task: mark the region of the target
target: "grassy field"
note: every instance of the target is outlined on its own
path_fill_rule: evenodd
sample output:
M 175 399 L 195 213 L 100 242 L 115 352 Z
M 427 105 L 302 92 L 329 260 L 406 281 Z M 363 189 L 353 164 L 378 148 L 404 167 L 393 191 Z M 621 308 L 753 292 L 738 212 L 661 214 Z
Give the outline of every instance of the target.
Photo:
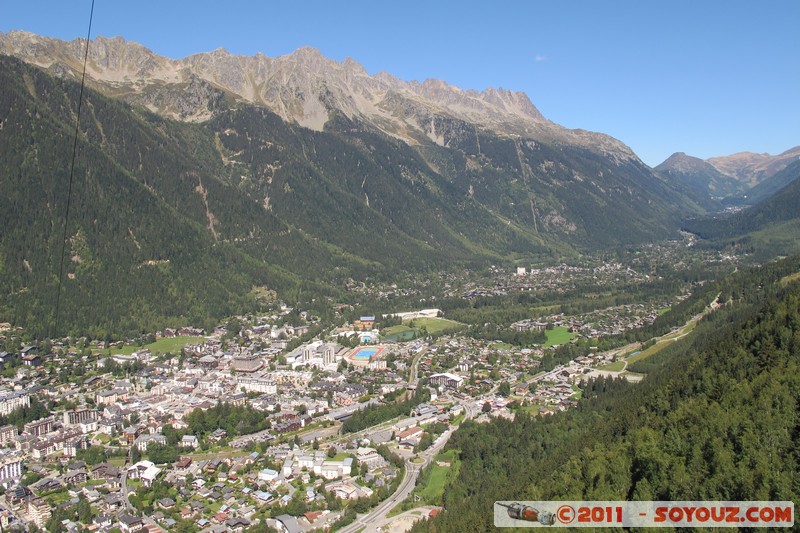
M 800 273 L 796 273 L 787 276 L 781 279 L 781 283 L 784 287 L 793 282 L 800 281 Z
M 625 361 L 616 361 L 603 366 L 598 369 L 600 370 L 617 372 L 622 371 L 625 367 Z
M 659 352 L 668 346 L 671 345 L 674 340 L 670 341 L 666 341 L 658 343 L 645 350 L 635 354 L 627 358 L 628 364 L 632 364 L 636 362 L 647 358 Z
M 539 410 L 544 406 L 540 404 L 528 404 L 520 407 L 519 411 L 530 415 L 535 416 L 539 414 Z
M 556 345 L 560 345 L 568 343 L 575 335 L 575 334 L 569 332 L 566 327 L 561 326 L 546 331 L 547 339 L 545 346 L 548 347 Z
M 440 318 L 417 318 L 404 323 L 413 328 L 419 328 L 424 327 L 427 329 L 428 333 L 434 335 L 447 330 L 463 329 L 464 324 L 451 320 Z
M 112 348 L 98 352 L 108 355 L 130 355 L 134 352 L 144 349 L 149 349 L 153 354 L 160 353 L 166 353 L 179 354 L 185 345 L 193 343 L 200 343 L 206 340 L 202 337 L 176 337 L 172 338 L 162 338 L 153 343 L 139 347 L 131 345 L 118 348 Z
M 415 331 L 415 330 L 406 325 L 398 325 L 396 326 L 392 326 L 384 329 L 380 334 L 384 337 L 392 336 Z
M 460 466 L 460 462 L 458 459 L 458 454 L 456 450 L 448 450 L 447 452 L 438 454 L 434 459 L 430 468 L 430 473 L 414 491 L 421 497 L 422 501 L 433 505 L 437 505 L 441 502 L 446 484 L 457 476 Z M 436 461 L 451 461 L 450 467 L 436 465 Z
M 697 321 L 693 321 L 685 328 L 670 334 L 662 338 L 664 340 L 673 340 L 678 338 L 689 333 L 694 330 L 697 325 Z
M 65 488 L 46 495 L 45 498 L 51 505 L 56 506 L 64 503 L 71 499 L 67 489 Z
M 409 327 L 405 325 L 399 325 L 386 328 L 381 332 L 382 339 L 388 342 L 403 342 L 413 340 L 419 336 L 418 330 Z
M 501 343 L 495 343 L 489 346 L 489 349 L 498 350 L 510 350 L 514 347 L 513 346 L 509 344 L 500 342 Z

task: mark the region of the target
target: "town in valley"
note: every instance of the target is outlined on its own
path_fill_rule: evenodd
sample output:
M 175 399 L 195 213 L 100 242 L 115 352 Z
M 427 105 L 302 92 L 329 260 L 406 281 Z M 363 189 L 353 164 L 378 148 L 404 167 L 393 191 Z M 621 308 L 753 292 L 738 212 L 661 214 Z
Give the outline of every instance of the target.
M 259 312 L 232 317 L 207 331 L 190 324 L 124 340 L 79 338 L 30 339 L 22 327 L 3 324 L 2 385 L 0 392 L 0 482 L 3 488 L 0 518 L 4 530 L 62 527 L 64 531 L 276 531 L 346 530 L 379 523 L 387 531 L 440 510 L 440 502 L 426 490 L 431 469 L 457 469 L 457 458 L 441 449 L 463 420 L 488 421 L 491 417 L 546 416 L 575 407 L 589 379 L 620 378 L 636 382 L 644 376 L 627 368 L 660 343 L 679 338 L 690 322 L 656 340 L 631 336 L 654 324 L 660 315 L 686 298 L 697 281 L 681 273 L 690 267 L 704 269 L 731 268 L 737 257 L 695 250 L 691 239 L 635 250 L 623 262 L 584 258 L 581 262 L 492 268 L 479 272 L 441 273 L 438 278 L 389 283 L 349 283 L 352 303 L 328 302 L 333 319 L 316 316 L 314 311 L 273 299 Z M 468 319 L 482 301 L 488 309 L 518 310 L 517 314 L 498 313 L 495 319 Z M 642 301 L 624 298 L 636 286 Z M 662 290 L 666 279 L 672 279 L 672 295 Z

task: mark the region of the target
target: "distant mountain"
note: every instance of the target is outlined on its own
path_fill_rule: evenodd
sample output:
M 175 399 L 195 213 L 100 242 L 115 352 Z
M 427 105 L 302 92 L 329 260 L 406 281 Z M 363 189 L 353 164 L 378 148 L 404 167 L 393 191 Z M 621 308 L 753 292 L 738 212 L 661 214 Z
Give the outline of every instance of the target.
M 709 158 L 707 161 L 723 173 L 737 178 L 749 188 L 754 187 L 783 169 L 800 157 L 800 145 L 777 155 L 759 154 L 748 152 L 742 152 L 727 156 Z
M 715 167 L 706 161 L 688 155 L 682 152 L 677 152 L 655 168 L 655 170 L 670 180 L 676 180 L 697 193 L 719 199 L 724 197 L 742 193 L 747 188 L 736 179 L 721 172 Z
M 778 174 L 793 162 L 800 159 L 800 145 L 775 156 L 745 152 L 703 160 L 678 151 L 654 169 L 666 179 L 687 187 L 695 200 L 708 209 L 713 210 L 719 206 L 718 201 L 722 199 L 725 204 L 740 205 L 751 205 L 765 199 L 791 181 L 791 175 L 783 174 L 773 181 L 772 178 Z
M 705 239 L 721 241 L 734 239 L 749 243 L 758 248 L 758 252 L 763 255 L 785 255 L 793 253 L 800 253 L 800 181 L 800 161 L 795 161 L 777 174 L 774 178 L 784 181 L 790 181 L 788 185 L 754 206 L 729 215 L 690 221 L 685 228 Z
M 798 175 L 798 163 L 800 163 L 800 155 L 794 162 L 790 163 L 784 168 L 761 182 L 747 192 L 747 200 L 751 203 L 757 203 L 767 199 L 774 195 L 797 179 Z M 797 207 L 800 211 L 800 206 Z
M 98 39 L 90 44 L 90 87 L 81 118 L 78 215 L 69 231 L 72 245 L 70 302 L 76 302 L 68 323 L 80 329 L 101 322 L 105 331 L 128 331 L 164 321 L 186 322 L 188 317 L 220 316 L 245 305 L 249 288 L 266 285 L 291 301 L 327 291 L 333 297 L 348 278 L 391 277 L 401 273 L 601 249 L 672 236 L 685 216 L 704 212 L 684 189 L 652 171 L 619 141 L 601 134 L 563 128 L 543 118 L 524 94 L 501 90 L 463 91 L 438 81 L 403 82 L 387 74 L 369 76 L 354 61 L 332 62 L 310 48 L 279 58 L 233 56 L 221 50 L 180 60 L 162 58 L 124 39 Z M 0 314 L 22 324 L 45 316 L 51 298 L 65 194 L 64 181 L 78 92 L 76 83 L 84 41 L 65 42 L 20 32 L 0 35 L 0 52 L 20 57 L 39 68 L 0 56 L 2 86 L 0 142 L 5 159 L 0 169 L 4 237 L 0 246 L 4 300 Z M 96 313 L 81 314 L 88 302 L 96 302 Z M 108 296 L 109 286 L 125 288 Z

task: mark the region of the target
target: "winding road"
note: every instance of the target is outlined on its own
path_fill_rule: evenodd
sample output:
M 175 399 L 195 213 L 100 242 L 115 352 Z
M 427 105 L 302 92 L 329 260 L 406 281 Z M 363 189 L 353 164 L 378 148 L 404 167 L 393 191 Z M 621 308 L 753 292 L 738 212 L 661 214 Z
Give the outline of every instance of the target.
M 429 448 L 418 455 L 423 459 L 423 463 L 414 463 L 410 461 L 406 461 L 405 477 L 393 494 L 369 512 L 341 530 L 342 533 L 354 533 L 365 527 L 364 533 L 377 533 L 377 524 L 384 522 L 388 512 L 407 498 L 415 487 L 417 479 L 421 471 L 444 446 L 455 430 L 451 427 L 439 437 L 437 441 Z

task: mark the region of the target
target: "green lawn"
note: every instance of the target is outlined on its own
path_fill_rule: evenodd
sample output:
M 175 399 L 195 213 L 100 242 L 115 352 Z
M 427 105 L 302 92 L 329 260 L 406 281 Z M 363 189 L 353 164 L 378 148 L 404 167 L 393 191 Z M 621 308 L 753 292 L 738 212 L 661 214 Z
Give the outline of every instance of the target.
M 169 352 L 173 354 L 179 354 L 185 345 L 192 343 L 200 343 L 206 340 L 202 337 L 185 337 L 164 338 L 159 339 L 155 342 L 144 346 L 137 346 L 129 345 L 118 348 L 111 348 L 100 352 L 106 355 L 131 355 L 132 353 L 145 348 L 150 350 L 153 354 L 160 353 L 165 353 Z
M 46 495 L 45 498 L 51 505 L 56 506 L 66 502 L 72 498 L 65 487 L 64 489 L 56 491 Z
M 383 329 L 381 333 L 382 339 L 388 342 L 403 342 L 415 339 L 418 335 L 418 330 L 412 328 L 406 325 L 398 325 Z
M 409 332 L 414 332 L 415 330 L 406 325 L 399 325 L 395 326 L 392 326 L 384 329 L 380 334 L 384 337 L 398 335 Z
M 501 343 L 495 343 L 489 346 L 489 349 L 500 350 L 510 350 L 514 347 L 513 346 L 509 344 L 500 342 Z
M 617 372 L 622 371 L 625 367 L 625 361 L 616 361 L 603 366 L 598 369 L 600 370 Z
M 578 399 L 582 398 L 583 391 L 578 385 L 574 384 L 572 386 L 572 391 L 573 389 L 574 393 L 571 397 L 574 399 Z
M 405 323 L 411 327 L 416 328 L 425 327 L 430 335 L 434 335 L 447 330 L 462 329 L 464 324 L 451 320 L 440 318 L 417 318 Z
M 398 504 L 390 510 L 387 514 L 387 518 L 391 518 L 400 514 L 404 512 L 410 508 L 410 504 L 409 500 L 405 500 Z
M 519 410 L 520 412 L 535 416 L 539 414 L 539 410 L 544 406 L 540 404 L 530 404 L 522 406 Z
M 547 340 L 545 344 L 546 347 L 565 344 L 575 337 L 575 334 L 569 332 L 566 327 L 561 326 L 546 331 Z
M 458 453 L 455 449 L 436 455 L 430 467 L 430 472 L 426 479 L 420 481 L 420 485 L 414 490 L 421 498 L 423 502 L 433 505 L 437 505 L 441 502 L 446 484 L 457 476 L 460 466 L 460 462 L 458 459 Z M 449 467 L 436 465 L 436 460 L 441 461 L 452 461 Z
M 656 344 L 643 351 L 640 352 L 627 358 L 627 362 L 631 364 L 647 358 L 659 352 L 668 346 L 671 345 L 674 340 L 669 341 L 663 341 Z

